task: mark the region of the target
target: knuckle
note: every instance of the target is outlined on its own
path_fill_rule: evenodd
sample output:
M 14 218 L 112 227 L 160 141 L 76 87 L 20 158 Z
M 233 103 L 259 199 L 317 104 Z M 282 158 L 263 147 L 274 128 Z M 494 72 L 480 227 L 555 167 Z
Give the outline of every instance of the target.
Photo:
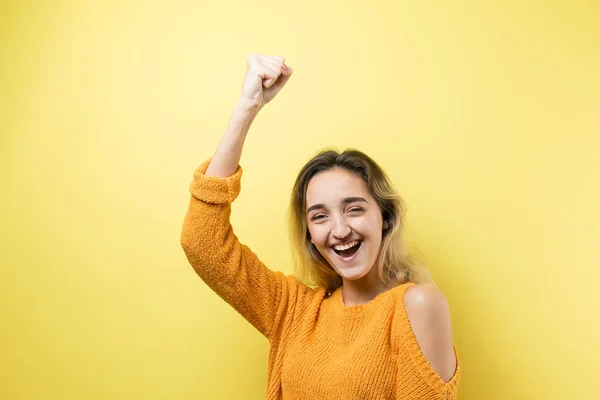
M 252 53 L 247 57 L 248 64 L 253 64 L 257 61 L 258 57 L 256 53 Z

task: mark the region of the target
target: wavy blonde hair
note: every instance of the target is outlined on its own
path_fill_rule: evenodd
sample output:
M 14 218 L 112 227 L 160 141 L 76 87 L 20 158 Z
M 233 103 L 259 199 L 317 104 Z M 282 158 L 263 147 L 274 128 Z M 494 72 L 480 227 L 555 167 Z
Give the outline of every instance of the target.
M 342 169 L 361 178 L 366 182 L 368 189 L 377 202 L 382 213 L 383 221 L 382 242 L 375 266 L 379 272 L 380 279 L 387 284 L 399 284 L 407 282 L 421 283 L 432 281 L 429 272 L 421 263 L 409 254 L 403 235 L 403 225 L 406 208 L 403 200 L 397 193 L 384 171 L 367 155 L 355 149 L 348 149 L 340 153 L 335 150 L 323 150 L 306 163 L 299 173 L 293 188 L 288 213 L 288 221 L 291 244 L 297 276 L 309 285 L 324 287 L 330 293 L 342 285 L 342 279 L 323 257 L 312 243 L 306 220 L 306 193 L 309 182 L 316 174 L 333 169 Z

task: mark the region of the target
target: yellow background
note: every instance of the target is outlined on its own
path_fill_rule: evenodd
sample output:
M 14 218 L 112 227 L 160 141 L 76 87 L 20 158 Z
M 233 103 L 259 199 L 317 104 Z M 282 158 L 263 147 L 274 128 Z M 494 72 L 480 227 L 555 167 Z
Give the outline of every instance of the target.
M 451 303 L 455 341 L 463 364 L 459 399 L 600 399 L 596 383 L 600 372 L 600 294 L 600 3 L 593 1 L 412 1 L 172 2 L 124 1 L 1 2 L 0 18 L 0 186 L 1 190 L 0 363 L 0 399 L 263 399 L 266 385 L 268 342 L 205 286 L 189 266 L 178 241 L 194 169 L 215 150 L 240 91 L 249 52 L 284 56 L 296 72 L 286 88 L 255 120 L 241 161 L 245 171 L 242 194 L 234 206 L 233 223 L 238 235 L 272 268 L 292 272 L 284 219 L 289 193 L 297 172 L 306 160 L 324 146 L 357 147 L 382 164 L 409 205 L 407 238 L 429 267 Z

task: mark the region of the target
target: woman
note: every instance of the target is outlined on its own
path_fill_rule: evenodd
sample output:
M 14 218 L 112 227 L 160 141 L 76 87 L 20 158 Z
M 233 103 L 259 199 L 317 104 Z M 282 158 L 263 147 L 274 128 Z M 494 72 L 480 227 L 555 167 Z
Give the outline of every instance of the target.
M 309 286 L 295 278 L 268 269 L 251 250 L 238 241 L 229 222 L 231 203 L 239 194 L 242 168 L 238 165 L 244 142 L 252 122 L 262 107 L 274 98 L 292 76 L 292 69 L 284 64 L 284 58 L 251 54 L 249 59 L 241 97 L 233 112 L 227 129 L 213 157 L 199 166 L 190 185 L 191 199 L 182 230 L 181 243 L 190 263 L 201 278 L 220 296 L 270 340 L 267 399 L 455 399 L 460 373 L 457 355 L 453 345 L 448 304 L 441 290 L 426 280 L 425 274 L 408 259 L 402 243 L 402 202 L 378 165 L 360 151 L 352 150 L 340 154 L 332 151 L 320 153 L 303 168 L 296 181 L 290 206 L 291 233 L 300 266 L 317 287 Z

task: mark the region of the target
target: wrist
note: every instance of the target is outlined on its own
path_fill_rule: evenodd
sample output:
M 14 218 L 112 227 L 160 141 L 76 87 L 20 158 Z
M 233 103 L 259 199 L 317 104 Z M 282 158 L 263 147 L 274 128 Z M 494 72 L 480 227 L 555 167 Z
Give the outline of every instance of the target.
M 247 98 L 242 97 L 238 101 L 234 109 L 234 112 L 240 114 L 252 115 L 256 115 L 260 110 L 262 106 L 259 101 Z

